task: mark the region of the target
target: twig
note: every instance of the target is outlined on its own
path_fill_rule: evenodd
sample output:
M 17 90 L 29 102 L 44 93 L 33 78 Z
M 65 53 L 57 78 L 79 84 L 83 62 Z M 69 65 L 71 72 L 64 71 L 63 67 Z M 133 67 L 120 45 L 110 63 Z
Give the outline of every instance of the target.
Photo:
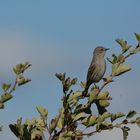
M 85 136 L 91 136 L 97 133 L 99 133 L 104 130 L 107 130 L 115 128 L 120 128 L 120 129 L 127 124 L 132 124 L 132 122 L 127 122 L 126 124 L 123 120 L 121 123 L 113 125 L 107 126 L 105 127 L 107 128 L 103 128 L 99 130 L 97 130 L 90 132 L 79 134 L 75 134 L 75 135 L 80 137 Z M 122 125 L 123 125 L 123 126 L 122 127 Z
M 111 82 L 112 82 L 112 81 L 115 76 L 114 75 L 113 76 L 111 72 L 110 76 L 110 80 L 106 82 L 104 82 L 104 84 L 100 87 L 99 92 L 100 93 L 105 86 Z M 123 63 L 126 59 L 132 55 L 132 54 L 129 53 L 129 54 L 124 57 L 123 62 L 118 63 L 118 66 Z
M 13 93 L 11 92 L 15 91 L 17 85 L 17 81 L 18 75 L 16 78 L 13 86 L 9 92 L 9 93 Z

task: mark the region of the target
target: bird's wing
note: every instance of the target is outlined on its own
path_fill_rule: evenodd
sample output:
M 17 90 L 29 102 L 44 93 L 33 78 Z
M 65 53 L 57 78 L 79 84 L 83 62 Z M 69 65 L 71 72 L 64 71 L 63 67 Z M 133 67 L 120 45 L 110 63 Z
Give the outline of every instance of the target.
M 88 70 L 87 77 L 86 86 L 89 87 L 93 82 L 94 77 L 93 76 L 93 72 L 95 75 L 96 71 L 95 73 L 96 69 L 95 64 L 92 65 L 91 64 Z

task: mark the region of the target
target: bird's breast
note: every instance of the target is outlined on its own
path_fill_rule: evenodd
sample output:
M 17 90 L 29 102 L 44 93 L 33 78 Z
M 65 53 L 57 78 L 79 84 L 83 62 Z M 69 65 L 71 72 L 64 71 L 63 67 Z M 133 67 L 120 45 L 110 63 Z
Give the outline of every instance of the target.
M 98 82 L 102 79 L 106 69 L 106 63 L 104 59 L 103 61 L 101 61 L 97 64 L 96 71 L 96 75 L 94 77 L 94 82 Z

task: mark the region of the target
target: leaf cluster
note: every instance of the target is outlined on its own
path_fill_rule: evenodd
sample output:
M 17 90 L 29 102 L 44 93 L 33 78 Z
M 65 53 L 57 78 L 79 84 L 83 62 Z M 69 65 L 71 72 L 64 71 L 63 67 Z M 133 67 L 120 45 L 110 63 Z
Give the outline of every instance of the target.
M 4 103 L 8 101 L 13 98 L 12 92 L 15 91 L 16 87 L 22 85 L 23 85 L 31 81 L 30 79 L 24 77 L 26 76 L 23 75 L 26 70 L 32 65 L 27 62 L 24 64 L 19 64 L 14 67 L 13 70 L 16 75 L 15 81 L 13 85 L 11 84 L 3 83 L 2 86 L 3 92 L 0 96 L 0 109 L 3 109 L 4 107 Z

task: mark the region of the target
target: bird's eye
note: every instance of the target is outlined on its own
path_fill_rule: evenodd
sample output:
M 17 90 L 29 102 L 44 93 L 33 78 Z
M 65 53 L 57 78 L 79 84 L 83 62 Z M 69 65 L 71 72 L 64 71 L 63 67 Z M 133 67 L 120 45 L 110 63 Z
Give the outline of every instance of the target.
M 100 50 L 101 52 L 105 50 L 103 49 L 102 47 Z

